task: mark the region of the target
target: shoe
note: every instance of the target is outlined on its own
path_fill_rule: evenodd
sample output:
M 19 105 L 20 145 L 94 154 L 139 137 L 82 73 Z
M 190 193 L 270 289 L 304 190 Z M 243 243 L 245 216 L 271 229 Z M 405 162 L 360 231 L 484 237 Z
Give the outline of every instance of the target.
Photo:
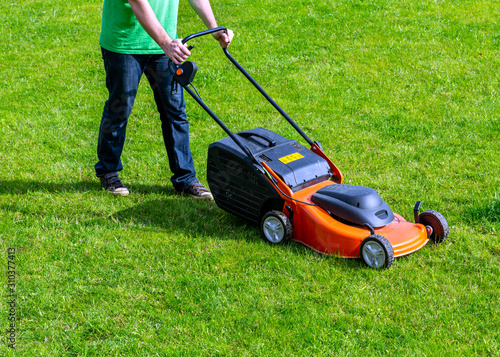
M 191 185 L 183 190 L 177 192 L 182 193 L 188 195 L 195 199 L 206 200 L 213 200 L 213 197 L 209 190 L 197 180 Z
M 108 192 L 116 196 L 125 196 L 129 195 L 129 191 L 127 187 L 122 183 L 116 172 L 112 172 L 105 175 L 99 178 L 101 183 L 102 188 Z

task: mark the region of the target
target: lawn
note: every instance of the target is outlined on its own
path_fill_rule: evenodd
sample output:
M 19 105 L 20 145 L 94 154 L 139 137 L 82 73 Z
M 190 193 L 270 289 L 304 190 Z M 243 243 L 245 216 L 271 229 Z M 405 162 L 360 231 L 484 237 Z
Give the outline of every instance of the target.
M 123 199 L 102 192 L 94 173 L 98 128 L 106 93 L 104 72 L 98 44 L 102 4 L 100 0 L 63 1 L 9 0 L 1 2 L 0 45 L 0 218 L 1 316 L 0 355 L 9 356 L 304 356 L 413 355 L 417 356 L 500 355 L 499 331 L 500 275 L 500 92 L 500 0 L 449 1 L 373 0 L 211 1 L 219 23 L 236 32 L 230 52 L 314 141 L 318 140 L 344 175 L 344 183 L 369 186 L 377 190 L 394 211 L 411 221 L 415 202 L 421 199 L 424 208 L 442 212 L 450 226 L 449 240 L 439 245 L 429 244 L 420 251 L 397 260 L 389 270 L 379 271 L 365 267 L 360 260 L 321 255 L 295 242 L 282 246 L 271 246 L 262 240 L 258 229 L 217 208 L 215 202 L 194 202 L 173 192 L 155 104 L 146 81 L 142 82 L 128 129 L 121 177 L 132 193 Z M 195 39 L 192 58 L 200 69 L 194 83 L 203 98 L 234 132 L 262 126 L 290 138 L 302 140 L 229 63 L 215 41 L 208 38 Z M 206 184 L 206 155 L 208 145 L 226 135 L 191 98 L 186 98 L 191 126 L 191 145 L 199 178 Z M 181 2 L 178 32 L 181 37 L 205 29 L 186 2 Z M 15 348 L 9 348 L 11 334 L 15 335 Z

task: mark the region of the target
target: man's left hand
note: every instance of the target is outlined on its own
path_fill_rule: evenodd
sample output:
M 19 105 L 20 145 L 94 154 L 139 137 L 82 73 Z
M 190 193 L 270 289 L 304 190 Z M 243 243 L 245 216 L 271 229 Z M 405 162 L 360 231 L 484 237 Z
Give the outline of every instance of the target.
M 232 30 L 226 29 L 228 30 L 222 30 L 217 32 L 213 34 L 213 37 L 217 40 L 218 40 L 222 48 L 227 48 L 230 44 L 232 40 L 234 35 Z

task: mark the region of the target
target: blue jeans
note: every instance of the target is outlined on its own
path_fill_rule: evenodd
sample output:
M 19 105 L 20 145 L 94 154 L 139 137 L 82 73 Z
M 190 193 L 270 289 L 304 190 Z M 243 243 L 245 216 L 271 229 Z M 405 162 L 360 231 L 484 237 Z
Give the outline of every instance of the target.
M 139 83 L 143 73 L 149 81 L 160 116 L 162 132 L 171 170 L 173 174 L 171 181 L 175 189 L 181 190 L 191 185 L 197 179 L 189 142 L 189 125 L 185 111 L 185 104 L 182 87 L 178 86 L 177 93 L 171 94 L 171 88 L 172 74 L 168 67 L 168 57 L 164 55 L 134 55 L 120 54 L 102 49 L 102 53 L 106 74 L 106 85 L 109 95 L 104 107 L 99 132 L 97 153 L 99 160 L 95 166 L 96 176 L 100 177 L 108 173 L 123 170 L 121 156 L 125 140 L 127 123 L 135 100 Z

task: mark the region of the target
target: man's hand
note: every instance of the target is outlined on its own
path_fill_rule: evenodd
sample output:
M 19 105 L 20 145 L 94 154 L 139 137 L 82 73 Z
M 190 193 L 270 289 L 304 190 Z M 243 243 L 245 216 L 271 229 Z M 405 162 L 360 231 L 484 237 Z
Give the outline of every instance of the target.
M 174 63 L 179 64 L 186 60 L 191 53 L 183 43 L 178 39 L 172 40 L 160 23 L 147 0 L 128 0 L 132 10 L 140 23 L 145 30 L 162 49 L 166 55 L 174 61 Z
M 226 29 L 228 30 L 222 30 L 212 34 L 215 39 L 218 40 L 222 48 L 227 48 L 230 44 L 232 40 L 234 35 L 232 30 Z
M 167 45 L 162 47 L 162 48 L 167 56 L 174 61 L 177 65 L 185 61 L 191 53 L 188 49 L 185 44 L 183 44 L 181 39 L 176 39 L 170 41 Z

